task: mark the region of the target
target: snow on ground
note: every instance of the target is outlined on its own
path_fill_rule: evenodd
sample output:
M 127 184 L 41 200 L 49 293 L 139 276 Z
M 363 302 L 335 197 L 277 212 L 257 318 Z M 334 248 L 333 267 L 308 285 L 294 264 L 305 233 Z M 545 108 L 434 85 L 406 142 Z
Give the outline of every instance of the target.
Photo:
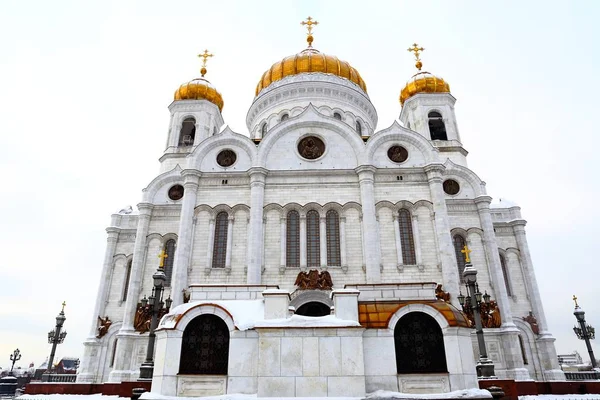
M 449 399 L 447 398 L 457 399 L 492 398 L 492 397 L 489 391 L 482 389 L 471 388 L 473 389 L 467 389 L 444 393 L 426 394 L 412 394 L 395 392 L 380 390 L 374 392 L 367 395 L 365 399 Z

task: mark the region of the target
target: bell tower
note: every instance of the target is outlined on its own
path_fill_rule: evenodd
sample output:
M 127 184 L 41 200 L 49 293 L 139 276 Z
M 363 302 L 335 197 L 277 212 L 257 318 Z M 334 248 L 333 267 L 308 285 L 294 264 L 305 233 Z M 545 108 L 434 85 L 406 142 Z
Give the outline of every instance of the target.
M 165 152 L 161 159 L 162 166 L 161 171 L 171 170 L 177 164 L 181 164 L 186 155 L 190 153 L 196 146 L 209 137 L 217 134 L 224 122 L 221 113 L 224 104 L 222 96 L 216 89 L 205 77 L 207 72 L 206 65 L 207 59 L 214 56 L 206 50 L 197 56 L 203 59 L 200 77 L 183 84 L 175 91 L 174 100 L 169 107 L 171 116 L 169 130 Z
M 405 127 L 419 134 L 429 140 L 443 153 L 447 153 L 447 158 L 460 165 L 466 166 L 466 159 L 467 151 L 463 148 L 458 129 L 454 110 L 455 98 L 451 95 L 449 85 L 444 79 L 422 70 L 422 62 L 420 58 L 420 53 L 426 50 L 415 43 L 407 50 L 415 54 L 417 73 L 411 77 L 402 90 L 400 96 L 401 109 L 400 118 Z

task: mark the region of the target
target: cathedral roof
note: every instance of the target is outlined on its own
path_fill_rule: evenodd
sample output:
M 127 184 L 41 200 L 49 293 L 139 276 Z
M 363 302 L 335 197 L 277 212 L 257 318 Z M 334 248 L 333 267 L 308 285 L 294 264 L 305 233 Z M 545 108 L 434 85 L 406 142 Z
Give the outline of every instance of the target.
M 314 21 L 309 16 L 307 20 L 301 23 L 307 26 L 308 30 L 307 40 L 308 44 L 308 48 L 294 55 L 289 56 L 273 64 L 262 76 L 256 87 L 255 94 L 258 95 L 260 91 L 268 87 L 269 85 L 286 77 L 304 73 L 320 73 L 331 74 L 349 80 L 358 86 L 366 93 L 367 91 L 365 83 L 356 69 L 351 66 L 348 62 L 340 60 L 334 56 L 322 53 L 312 47 L 313 38 L 312 33 L 312 26 L 317 25 L 318 21 Z
M 222 111 L 224 103 L 222 96 L 210 82 L 203 77 L 207 73 L 206 66 L 206 61 L 208 57 L 214 56 L 207 51 L 206 49 L 203 54 L 199 55 L 199 57 L 203 58 L 203 65 L 200 71 L 202 76 L 181 85 L 174 93 L 174 101 L 183 100 L 206 100 L 214 104 Z
M 442 78 L 425 71 L 421 71 L 422 65 L 419 55 L 425 48 L 420 47 L 420 49 L 416 43 L 407 51 L 415 53 L 416 63 L 415 65 L 419 72 L 412 76 L 401 91 L 400 98 L 399 98 L 401 105 L 409 98 L 419 93 L 450 93 L 450 88 L 448 83 Z

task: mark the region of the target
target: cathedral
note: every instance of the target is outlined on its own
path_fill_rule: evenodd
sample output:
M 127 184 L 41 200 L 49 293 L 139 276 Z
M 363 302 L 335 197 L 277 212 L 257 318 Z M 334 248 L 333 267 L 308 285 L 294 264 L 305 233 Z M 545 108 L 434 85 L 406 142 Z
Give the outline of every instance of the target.
M 478 386 L 476 364 L 480 356 L 472 313 L 465 309 L 465 268 L 477 270 L 478 301 L 487 352 L 498 378 L 541 381 L 563 379 L 538 288 L 519 206 L 505 201 L 493 202 L 479 176 L 468 167 L 466 143 L 460 135 L 454 111 L 455 99 L 446 80 L 423 70 L 418 44 L 407 49 L 415 55 L 417 71 L 399 91 L 400 115 L 389 127 L 377 130 L 378 117 L 360 73 L 348 63 L 314 48 L 312 31 L 317 22 L 310 18 L 301 23 L 307 28 L 307 48 L 272 64 L 260 77 L 246 119 L 248 132 L 234 133 L 223 121 L 224 96 L 205 77 L 208 51 L 204 51 L 201 77 L 182 84 L 175 92 L 159 172 L 143 191 L 137 210 L 129 208 L 112 215 L 98 293 L 77 382 L 117 382 L 137 380 L 149 346 L 154 352 L 152 392 L 167 396 L 199 396 L 240 393 L 269 397 L 361 396 L 380 389 L 410 393 L 446 392 Z M 154 292 L 158 275 L 164 286 L 156 330 L 147 304 L 161 300 Z

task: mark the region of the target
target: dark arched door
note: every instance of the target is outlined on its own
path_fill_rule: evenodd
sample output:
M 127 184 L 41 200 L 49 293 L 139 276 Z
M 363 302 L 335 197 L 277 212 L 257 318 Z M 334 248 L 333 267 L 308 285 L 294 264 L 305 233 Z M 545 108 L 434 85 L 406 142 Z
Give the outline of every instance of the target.
M 317 317 L 325 316 L 331 314 L 331 308 L 326 304 L 317 301 L 313 301 L 304 304 L 296 310 L 295 314 L 304 316 Z
M 229 336 L 229 330 L 225 322 L 220 318 L 211 314 L 205 314 L 197 317 L 191 321 L 185 329 L 182 340 L 180 364 L 180 374 L 203 374 L 226 375 L 228 370 Z
M 398 374 L 407 373 L 426 373 L 447 372 L 446 358 L 442 330 L 434 318 L 422 312 L 411 312 L 402 317 L 396 325 L 394 332 L 394 336 L 397 370 Z

